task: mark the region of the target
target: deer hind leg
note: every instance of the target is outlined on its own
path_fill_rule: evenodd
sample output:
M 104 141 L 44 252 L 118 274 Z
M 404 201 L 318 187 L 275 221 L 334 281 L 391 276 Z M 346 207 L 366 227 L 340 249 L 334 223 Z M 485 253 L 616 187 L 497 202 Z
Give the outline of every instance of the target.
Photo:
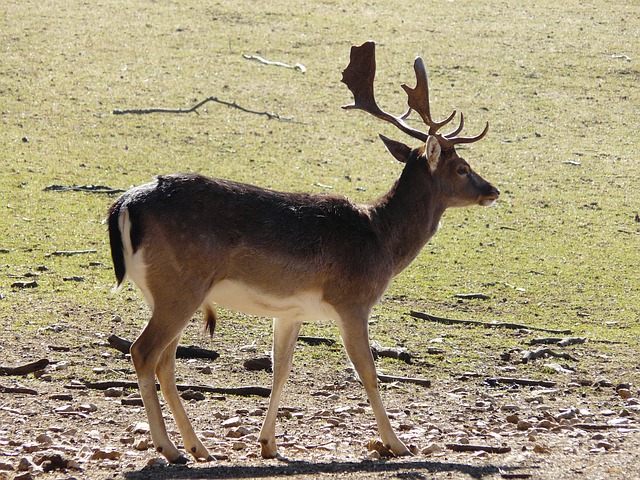
M 384 445 L 396 456 L 410 455 L 410 452 L 405 445 L 396 435 L 392 428 L 378 389 L 378 379 L 369 341 L 368 333 L 367 316 L 362 317 L 344 318 L 339 324 L 342 340 L 348 355 L 365 389 L 377 423 L 380 437 Z
M 261 447 L 261 454 L 263 458 L 274 458 L 278 456 L 277 446 L 275 439 L 275 427 L 278 409 L 284 385 L 289 376 L 291 370 L 294 348 L 301 326 L 301 322 L 279 319 L 274 319 L 273 326 L 274 333 L 273 348 L 273 378 L 272 389 L 267 413 L 260 433 L 259 440 Z
M 147 415 L 152 440 L 157 451 L 163 455 L 171 463 L 186 463 L 187 460 L 168 437 L 156 388 L 155 378 L 157 369 L 161 369 L 161 383 L 163 391 L 169 391 L 169 398 L 173 400 L 169 384 L 173 384 L 175 390 L 175 381 L 173 375 L 174 362 L 167 361 L 166 356 L 174 353 L 173 343 L 177 341 L 184 327 L 197 306 L 191 312 L 184 308 L 179 312 L 171 308 L 164 308 L 156 303 L 151 319 L 140 335 L 132 345 L 130 350 L 131 356 L 137 375 L 140 392 Z M 172 368 L 171 376 L 165 373 L 166 368 Z
M 156 375 L 160 384 L 163 396 L 171 411 L 183 439 L 184 446 L 187 451 L 192 454 L 196 461 L 212 461 L 213 459 L 206 448 L 197 437 L 189 420 L 181 400 L 176 386 L 175 377 L 175 365 L 176 351 L 180 337 L 176 337 L 164 350 L 156 367 Z

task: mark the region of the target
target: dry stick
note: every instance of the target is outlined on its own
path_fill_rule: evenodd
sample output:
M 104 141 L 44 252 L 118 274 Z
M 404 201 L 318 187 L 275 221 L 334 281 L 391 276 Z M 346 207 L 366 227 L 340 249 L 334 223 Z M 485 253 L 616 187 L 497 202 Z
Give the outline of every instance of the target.
M 378 379 L 380 382 L 387 383 L 397 382 L 414 384 L 429 387 L 431 386 L 431 381 L 426 379 L 408 377 L 404 377 L 388 375 L 378 374 Z
M 415 359 L 414 355 L 404 350 L 399 348 L 383 347 L 375 345 L 372 345 L 371 348 L 374 358 L 381 357 L 391 358 L 403 361 L 406 363 L 411 363 L 413 359 Z
M 531 339 L 529 342 L 530 345 L 548 344 L 554 344 L 560 346 L 568 346 L 576 344 L 581 344 L 586 342 L 586 337 L 567 337 L 563 338 L 553 337 L 547 337 L 545 338 Z
M 530 379 L 525 379 L 506 377 L 500 377 L 496 378 L 490 377 L 485 379 L 485 382 L 490 383 L 517 384 L 527 386 L 539 386 L 547 388 L 551 388 L 556 386 L 556 382 L 550 381 L 542 381 Z
M 534 327 L 519 324 L 496 322 L 484 322 L 472 320 L 466 320 L 450 319 L 441 317 L 437 317 L 426 313 L 414 311 L 410 311 L 410 315 L 413 317 L 446 324 L 452 324 L 473 325 L 487 327 L 495 327 L 513 329 L 521 329 L 541 331 L 558 334 L 570 334 L 571 330 L 557 330 Z
M 93 249 L 89 249 L 87 250 L 63 251 L 55 251 L 50 254 L 52 256 L 72 256 L 76 255 L 85 254 L 97 253 L 97 250 Z
M 290 69 L 298 70 L 303 73 L 307 72 L 306 71 L 306 67 L 298 62 L 294 65 L 290 65 L 282 62 L 276 61 L 270 61 L 263 58 L 259 56 L 253 55 L 243 54 L 243 58 L 250 60 L 254 60 L 266 65 L 278 66 Z
M 600 424 L 580 423 L 572 424 L 571 427 L 577 428 L 585 430 L 602 430 L 622 428 L 627 428 L 629 425 L 614 425 Z
M 268 397 L 271 391 L 270 388 L 257 386 L 250 386 L 230 388 L 222 388 L 205 386 L 191 385 L 177 385 L 177 390 L 182 391 L 191 390 L 196 391 L 210 393 L 246 396 L 254 395 L 264 397 Z M 106 381 L 104 382 L 83 382 L 86 388 L 98 390 L 106 390 L 110 388 L 123 388 L 138 389 L 138 385 L 136 382 L 118 381 Z M 159 389 L 159 385 L 156 384 L 156 388 Z
M 36 395 L 40 394 L 35 390 L 34 390 L 22 387 L 7 387 L 0 385 L 0 393 L 10 393 L 19 394 Z
M 176 358 L 202 358 L 215 360 L 219 357 L 219 353 L 214 351 L 193 346 L 184 347 L 182 346 L 178 346 L 176 354 Z M 129 341 L 116 335 L 112 335 L 108 337 L 109 346 L 125 354 L 129 354 L 132 342 Z
M 577 361 L 574 357 L 564 352 L 556 352 L 549 348 L 543 348 L 533 351 L 526 351 L 522 358 L 522 363 L 526 363 L 529 361 L 537 359 L 546 356 L 550 356 L 556 358 L 560 358 L 573 361 Z
M 6 367 L 0 366 L 0 375 L 4 375 L 7 376 L 12 375 L 16 376 L 25 375 L 32 373 L 36 371 L 41 370 L 48 366 L 50 362 L 48 359 L 43 359 L 15 367 Z
M 121 193 L 126 191 L 124 190 L 101 185 L 96 185 L 68 186 L 56 184 L 46 186 L 43 191 L 58 191 L 62 192 L 69 191 L 77 191 L 91 193 L 104 193 L 108 194 Z
M 266 116 L 270 119 L 273 119 L 285 122 L 298 123 L 291 119 L 282 117 L 277 114 L 268 112 L 251 110 L 241 106 L 234 102 L 229 102 L 221 100 L 216 97 L 209 97 L 188 109 L 177 109 L 155 108 L 145 109 L 113 110 L 113 115 L 136 114 L 141 115 L 155 113 L 170 113 L 179 114 L 198 113 L 197 109 L 209 102 L 213 102 L 235 108 L 247 113 Z
M 481 445 L 459 444 L 445 444 L 446 447 L 456 452 L 471 452 L 484 451 L 488 453 L 507 453 L 511 451 L 511 447 L 505 446 L 500 447 L 496 447 Z

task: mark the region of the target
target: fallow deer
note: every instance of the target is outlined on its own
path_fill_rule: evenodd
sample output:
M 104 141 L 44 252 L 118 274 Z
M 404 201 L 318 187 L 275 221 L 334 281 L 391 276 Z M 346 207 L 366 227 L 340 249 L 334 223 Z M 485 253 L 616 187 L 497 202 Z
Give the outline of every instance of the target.
M 450 134 L 436 133 L 454 118 L 455 111 L 442 122 L 431 120 L 426 72 L 421 58 L 415 59 L 416 88 L 401 85 L 408 94 L 409 112 L 396 118 L 380 109 L 374 99 L 375 43 L 369 42 L 351 49 L 350 62 L 341 79 L 354 94 L 355 104 L 344 107 L 361 109 L 392 124 L 423 143 L 418 149 L 380 136 L 390 153 L 404 165 L 401 176 L 384 196 L 370 204 L 356 204 L 341 196 L 279 192 L 251 185 L 190 174 L 158 176 L 155 181 L 129 190 L 110 207 L 108 221 L 111 250 L 118 286 L 128 277 L 140 288 L 152 311 L 151 318 L 130 349 L 155 448 L 173 464 L 187 461 L 167 435 L 155 383 L 156 377 L 183 439 L 185 449 L 197 460 L 212 460 L 211 454 L 195 434 L 182 404 L 175 383 L 175 352 L 183 329 L 199 307 L 204 309 L 208 329 L 213 333 L 216 320 L 214 304 L 260 317 L 273 317 L 273 383 L 268 409 L 259 437 L 263 458 L 279 457 L 275 436 L 277 412 L 283 387 L 291 369 L 294 346 L 303 321 L 330 320 L 336 322 L 349 357 L 367 393 L 383 444 L 396 456 L 409 455 L 409 450 L 393 431 L 378 390 L 377 376 L 368 336 L 368 317 L 374 305 L 378 302 L 393 278 L 409 265 L 436 230 L 446 208 L 493 204 L 500 192 L 474 172 L 466 161 L 456 153 L 455 145 L 483 139 L 489 127 L 476 137 L 458 137 L 464 122 Z M 426 133 L 410 127 L 404 120 L 413 109 L 429 127 Z

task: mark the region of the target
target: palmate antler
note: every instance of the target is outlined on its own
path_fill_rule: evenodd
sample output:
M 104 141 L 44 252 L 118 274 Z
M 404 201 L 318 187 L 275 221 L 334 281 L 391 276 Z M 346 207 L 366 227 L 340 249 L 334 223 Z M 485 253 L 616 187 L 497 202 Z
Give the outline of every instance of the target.
M 431 118 L 427 74 L 422 58 L 416 57 L 414 64 L 414 69 L 416 77 L 416 87 L 412 88 L 405 84 L 400 85 L 407 92 L 409 110 L 402 116 L 394 116 L 380 109 L 375 100 L 373 84 L 376 70 L 375 53 L 375 43 L 370 41 L 360 46 L 352 46 L 350 56 L 350 63 L 344 71 L 342 81 L 354 95 L 354 103 L 343 107 L 347 109 L 360 109 L 394 125 L 406 134 L 425 142 L 430 134 L 437 137 L 443 149 L 451 148 L 458 144 L 476 142 L 485 136 L 489 128 L 488 121 L 482 133 L 474 137 L 457 137 L 464 125 L 464 116 L 461 114 L 459 127 L 447 134 L 437 134 L 438 130 L 452 121 L 456 114 L 455 110 L 445 119 L 437 123 Z M 429 128 L 428 132 L 418 131 L 404 122 L 412 110 L 416 111 Z

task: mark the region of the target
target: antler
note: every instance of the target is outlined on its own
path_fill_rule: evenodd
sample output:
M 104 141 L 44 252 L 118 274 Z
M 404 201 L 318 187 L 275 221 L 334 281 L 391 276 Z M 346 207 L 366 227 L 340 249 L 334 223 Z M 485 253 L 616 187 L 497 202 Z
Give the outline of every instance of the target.
M 375 43 L 370 41 L 360 46 L 352 46 L 350 56 L 350 63 L 344 71 L 342 81 L 354 95 L 354 103 L 343 107 L 347 109 L 360 109 L 394 125 L 406 134 L 425 142 L 429 135 L 435 135 L 443 148 L 452 148 L 456 144 L 476 142 L 484 137 L 488 131 L 488 121 L 483 132 L 474 137 L 457 137 L 464 125 L 464 116 L 461 114 L 459 127 L 447 134 L 437 134 L 438 130 L 452 121 L 456 114 L 455 110 L 445 119 L 439 122 L 434 121 L 431 116 L 430 109 L 427 72 L 422 58 L 416 57 L 414 64 L 414 69 L 416 77 L 416 87 L 412 88 L 405 84 L 400 85 L 407 92 L 409 109 L 403 116 L 394 116 L 380 109 L 375 100 L 373 85 L 376 71 L 375 52 Z M 409 115 L 411 110 L 415 110 L 429 128 L 428 133 L 417 130 L 407 125 L 404 121 Z

